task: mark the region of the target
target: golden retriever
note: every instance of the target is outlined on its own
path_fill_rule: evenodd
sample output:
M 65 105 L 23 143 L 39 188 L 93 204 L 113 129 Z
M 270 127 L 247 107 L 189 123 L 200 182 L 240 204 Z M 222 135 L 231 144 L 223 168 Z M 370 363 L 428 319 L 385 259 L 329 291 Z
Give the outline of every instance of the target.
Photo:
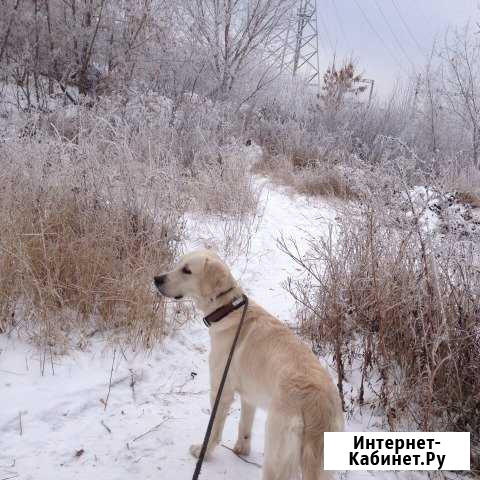
M 327 472 L 323 472 L 323 451 L 324 431 L 343 431 L 344 419 L 338 391 L 331 378 L 308 347 L 288 328 L 251 299 L 224 389 L 207 450 L 207 457 L 220 442 L 223 428 L 235 391 L 241 397 L 241 415 L 234 452 L 247 456 L 250 452 L 251 432 L 256 407 L 267 409 L 267 416 L 263 476 L 263 480 L 287 480 L 293 477 L 301 470 L 304 480 L 315 480 L 327 478 Z M 179 299 L 185 297 L 193 299 L 197 306 L 206 316 L 242 296 L 243 292 L 228 268 L 214 252 L 206 250 L 193 252 L 184 256 L 173 270 L 155 277 L 154 282 L 158 290 L 165 296 Z M 242 307 L 211 325 L 209 331 L 211 339 L 211 350 L 209 358 L 211 392 L 210 397 L 213 404 L 236 330 L 242 314 Z M 191 445 L 190 451 L 194 456 L 199 457 L 201 445 Z

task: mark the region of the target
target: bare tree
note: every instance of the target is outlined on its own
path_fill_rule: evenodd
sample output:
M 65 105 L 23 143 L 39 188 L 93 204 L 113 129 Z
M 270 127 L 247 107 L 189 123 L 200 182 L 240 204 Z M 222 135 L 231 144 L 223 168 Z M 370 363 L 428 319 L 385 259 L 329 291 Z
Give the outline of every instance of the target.
M 449 108 L 461 121 L 470 133 L 471 137 L 473 163 L 476 168 L 480 167 L 480 50 L 480 40 L 471 34 L 468 25 L 464 30 L 451 32 L 446 35 L 444 48 L 440 55 L 444 63 L 443 74 L 443 92 L 446 103 Z
M 1 63 L 6 50 L 7 43 L 9 38 L 13 21 L 21 3 L 21 0 L 16 0 L 16 2 L 10 15 L 5 33 L 3 37 L 0 49 L 0 63 Z
M 260 55 L 262 51 L 274 39 L 274 34 L 282 25 L 288 13 L 293 6 L 292 0 L 193 0 L 186 2 L 181 14 L 186 13 L 188 27 L 194 38 L 199 45 L 210 58 L 209 62 L 217 80 L 216 93 L 222 96 L 227 95 L 232 89 L 247 61 L 256 55 Z
M 93 99 L 111 90 L 112 81 L 119 89 L 132 82 L 148 78 L 151 83 L 159 66 L 159 51 L 165 56 L 166 47 L 175 46 L 174 35 L 168 36 L 165 32 L 172 29 L 173 19 L 164 4 L 150 0 L 114 2 L 110 0 L 34 0 L 27 2 L 20 0 L 3 0 L 0 4 L 0 62 L 3 80 L 17 87 L 19 107 L 29 111 L 31 107 L 43 109 L 47 103 L 46 96 L 54 93 L 54 86 L 58 85 L 70 100 L 76 103 L 74 91 L 68 92 L 67 87 L 75 87 L 80 94 L 87 95 Z M 30 94 L 33 85 L 35 95 Z

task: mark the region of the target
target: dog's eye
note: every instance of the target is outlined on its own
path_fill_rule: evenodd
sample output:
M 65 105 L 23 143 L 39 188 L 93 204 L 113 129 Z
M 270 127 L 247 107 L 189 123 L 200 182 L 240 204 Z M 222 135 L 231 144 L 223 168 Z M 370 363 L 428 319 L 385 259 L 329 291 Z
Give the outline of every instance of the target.
M 185 265 L 182 269 L 182 273 L 187 274 L 192 274 L 192 271 L 186 266 Z

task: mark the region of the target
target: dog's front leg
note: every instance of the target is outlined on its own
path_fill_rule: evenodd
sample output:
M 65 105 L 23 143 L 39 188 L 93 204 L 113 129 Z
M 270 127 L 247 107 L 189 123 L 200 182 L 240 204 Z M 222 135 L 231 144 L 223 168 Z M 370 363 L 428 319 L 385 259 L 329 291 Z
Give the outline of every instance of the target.
M 252 427 L 256 408 L 248 403 L 242 398 L 241 401 L 241 415 L 239 424 L 238 435 L 237 441 L 234 447 L 234 452 L 241 455 L 249 455 L 250 452 Z
M 207 448 L 206 456 L 208 456 L 220 442 L 227 415 L 234 398 L 234 391 L 228 380 L 224 387 L 214 422 L 209 442 Z M 211 407 L 213 411 L 213 405 L 214 405 L 219 385 L 219 378 L 218 381 L 212 382 L 212 385 L 210 395 Z M 190 453 L 194 456 L 198 458 L 201 451 L 202 445 L 192 445 L 190 448 Z

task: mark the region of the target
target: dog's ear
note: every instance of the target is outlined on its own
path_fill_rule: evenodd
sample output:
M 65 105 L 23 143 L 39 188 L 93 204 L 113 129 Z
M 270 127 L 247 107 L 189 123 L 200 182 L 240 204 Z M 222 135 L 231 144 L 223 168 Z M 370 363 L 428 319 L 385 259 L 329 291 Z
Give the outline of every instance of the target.
M 229 270 L 220 260 L 209 258 L 207 258 L 204 267 L 204 273 L 200 288 L 202 296 L 205 298 L 215 299 L 218 295 L 235 286 L 235 282 Z

